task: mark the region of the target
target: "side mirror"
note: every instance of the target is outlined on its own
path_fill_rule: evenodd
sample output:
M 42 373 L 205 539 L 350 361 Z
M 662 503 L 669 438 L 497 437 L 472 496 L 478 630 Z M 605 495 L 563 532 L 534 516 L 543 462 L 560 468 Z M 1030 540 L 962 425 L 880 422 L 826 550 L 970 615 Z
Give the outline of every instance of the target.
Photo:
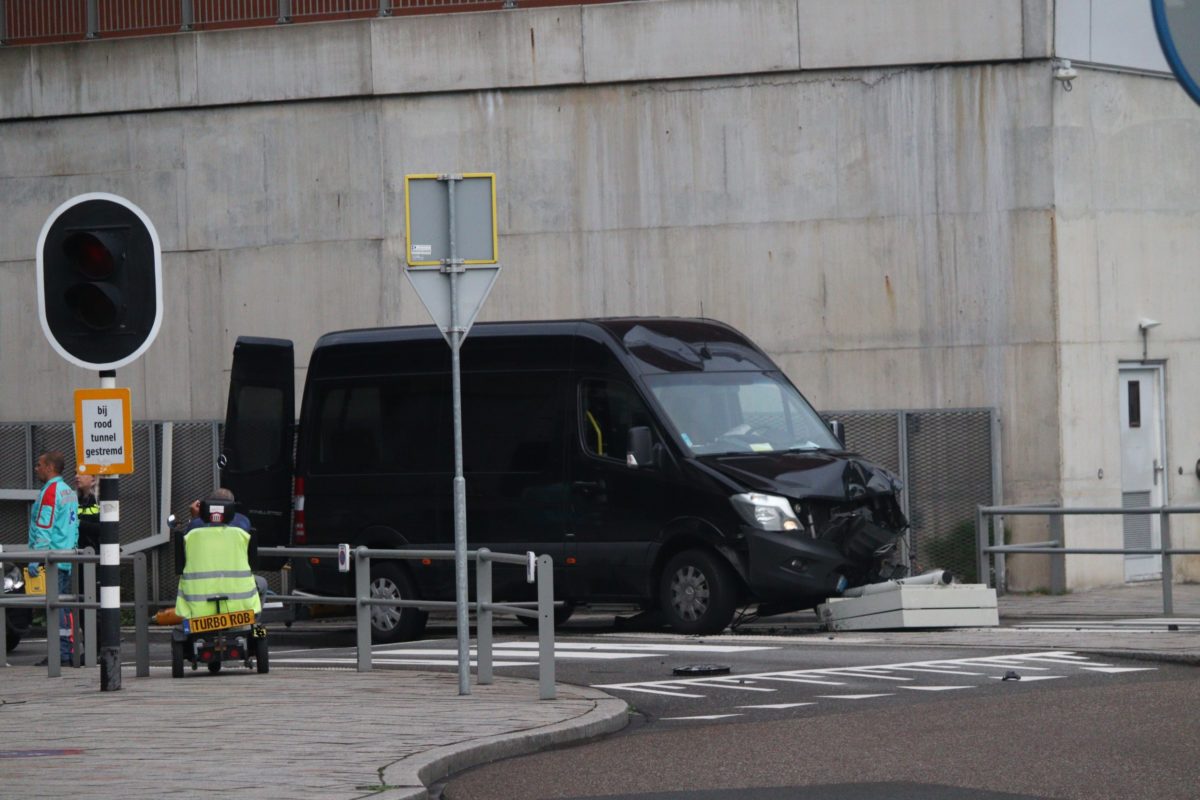
M 846 446 L 844 424 L 838 420 L 832 420 L 829 424 L 832 432 L 843 448 Z
M 653 437 L 650 428 L 645 426 L 637 426 L 629 429 L 628 437 L 627 466 L 635 468 L 654 466 Z

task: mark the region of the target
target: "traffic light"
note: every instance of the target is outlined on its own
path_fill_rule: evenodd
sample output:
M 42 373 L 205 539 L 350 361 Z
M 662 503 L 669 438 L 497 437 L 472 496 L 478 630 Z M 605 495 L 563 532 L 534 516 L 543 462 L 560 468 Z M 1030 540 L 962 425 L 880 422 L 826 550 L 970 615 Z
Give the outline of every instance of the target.
M 162 298 L 160 245 L 151 221 L 137 206 L 114 194 L 92 193 L 70 199 L 51 214 L 43 227 L 38 243 L 37 268 L 40 316 L 44 332 L 54 348 L 69 361 L 85 368 L 114 369 L 133 361 L 145 351 L 156 336 L 161 323 Z

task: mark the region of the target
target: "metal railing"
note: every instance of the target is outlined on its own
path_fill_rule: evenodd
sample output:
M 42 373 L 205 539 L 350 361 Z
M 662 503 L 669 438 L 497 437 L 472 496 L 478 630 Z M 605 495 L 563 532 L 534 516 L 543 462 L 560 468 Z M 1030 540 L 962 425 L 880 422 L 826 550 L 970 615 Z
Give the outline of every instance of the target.
M 497 611 L 538 619 L 538 649 L 539 697 L 545 701 L 555 698 L 553 561 L 548 555 L 494 553 L 486 548 L 467 551 L 467 560 L 476 562 L 476 602 L 467 605 L 476 615 L 477 682 L 484 686 L 493 683 L 493 613 Z M 370 591 L 370 562 L 372 558 L 383 560 L 407 559 L 454 560 L 454 550 L 407 550 L 358 547 L 352 550 L 355 587 L 355 597 L 334 597 L 286 594 L 271 595 L 271 600 L 288 603 L 355 606 L 357 669 L 361 672 L 371 671 L 371 644 L 370 611 L 372 607 L 414 608 L 424 610 L 456 610 L 456 601 L 413 600 L 373 598 Z M 536 609 L 521 603 L 495 603 L 492 597 L 492 563 L 525 566 L 528 582 L 537 584 Z M 259 556 L 289 558 L 302 557 L 337 558 L 338 548 L 258 548 Z
M 401 15 L 518 8 L 521 0 L 0 0 L 0 44 L 28 44 L 140 35 L 161 34 L 215 28 L 230 28 Z M 537 0 L 536 5 L 578 5 L 619 1 L 615 0 Z
M 74 666 L 96 666 L 97 640 L 96 612 L 101 607 L 96 597 L 95 571 L 100 557 L 88 548 L 81 551 L 51 551 L 8 548 L 0 551 L 0 560 L 20 564 L 33 562 L 42 564 L 46 588 L 46 595 L 22 595 L 0 596 L 0 643 L 6 652 L 7 637 L 6 616 L 8 608 L 44 609 L 47 621 L 46 652 L 48 677 L 60 677 L 61 669 L 56 617 L 59 608 L 83 610 L 83 620 L 76 614 L 73 625 L 75 642 L 80 640 L 79 633 L 83 633 L 83 653 L 77 647 L 72 656 Z M 134 601 L 120 604 L 121 609 L 133 608 L 135 615 L 135 672 L 138 678 L 149 676 L 148 601 L 148 571 L 145 553 L 121 553 L 121 564 L 132 564 L 134 571 Z M 59 563 L 82 564 L 82 578 L 75 569 L 72 576 L 75 589 L 73 594 L 60 595 L 58 588 Z M 6 661 L 0 659 L 0 666 L 7 666 Z
M 1171 543 L 1170 517 L 1174 514 L 1200 514 L 1200 506 L 1164 506 L 1132 508 L 1114 507 L 1082 507 L 1066 508 L 1048 505 L 1006 506 L 977 506 L 976 527 L 980 579 L 1003 591 L 1006 577 L 1005 555 L 1011 553 L 1046 554 L 1058 559 L 1052 568 L 1052 591 L 1064 590 L 1062 555 L 1160 555 L 1162 559 L 1163 616 L 1173 615 L 1173 555 L 1200 555 L 1200 548 L 1174 548 Z M 1088 515 L 1159 516 L 1161 533 L 1159 546 L 1138 548 L 1122 547 L 1066 547 L 1062 544 L 1061 521 L 1063 517 Z M 992 520 L 1005 516 L 1045 516 L 1051 519 L 1059 538 L 1045 541 L 1008 545 L 1003 543 L 1003 524 L 992 527 Z M 993 566 L 995 581 L 991 581 Z
M 487 547 L 467 552 L 467 558 L 476 562 L 476 602 L 467 605 L 476 615 L 477 683 L 487 686 L 493 682 L 493 613 L 497 611 L 538 619 L 538 649 L 539 699 L 555 700 L 553 561 L 549 555 L 492 553 Z M 58 608 L 83 609 L 84 653 L 75 652 L 73 658 L 77 665 L 95 666 L 96 662 L 95 581 L 94 571 L 100 557 L 89 551 L 58 551 L 3 549 L 0 558 L 15 563 L 37 562 L 46 564 L 46 596 L 14 596 L 0 598 L 0 645 L 4 645 L 7 634 L 5 623 L 6 608 L 45 609 L 47 617 L 47 668 L 49 678 L 61 675 L 58 637 L 52 634 Z M 309 595 L 271 594 L 271 602 L 355 606 L 357 669 L 361 672 L 371 671 L 371 641 L 370 612 L 373 607 L 414 608 L 424 610 L 455 610 L 455 601 L 371 598 L 370 585 L 370 559 L 411 559 L 454 560 L 455 551 L 374 549 L 359 547 L 352 550 L 355 575 L 355 597 L 316 597 Z M 155 536 L 122 550 L 121 562 L 134 564 L 135 601 L 120 606 L 135 609 L 136 676 L 149 676 L 147 574 L 145 549 L 166 545 Z M 527 603 L 496 603 L 492 596 L 492 565 L 496 563 L 526 567 L 528 582 L 537 584 L 536 608 Z M 60 562 L 84 564 L 84 595 L 58 595 L 58 566 Z M 279 548 L 258 548 L 260 556 L 337 558 L 338 548 Z

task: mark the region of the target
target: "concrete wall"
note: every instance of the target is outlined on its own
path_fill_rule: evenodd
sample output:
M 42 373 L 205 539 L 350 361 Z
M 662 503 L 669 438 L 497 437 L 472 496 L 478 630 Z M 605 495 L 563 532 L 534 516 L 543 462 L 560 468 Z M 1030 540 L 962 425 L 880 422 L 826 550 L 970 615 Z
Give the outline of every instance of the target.
M 88 190 L 129 196 L 155 220 L 165 250 L 168 320 L 148 355 L 118 377 L 134 391 L 137 418 L 220 417 L 232 344 L 239 334 L 282 336 L 297 342 L 297 384 L 314 339 L 331 328 L 428 322 L 403 276 L 403 176 L 414 172 L 488 170 L 498 173 L 503 273 L 480 319 L 548 318 L 629 314 L 705 314 L 739 326 L 771 352 L 819 408 L 998 407 L 1002 416 L 1005 500 L 1031 502 L 1088 497 L 1093 462 L 1110 465 L 1116 430 L 1088 404 L 1110 380 L 1112 354 L 1127 357 L 1137 327 L 1098 321 L 1095 299 L 1078 291 L 1100 280 L 1110 304 L 1130 302 L 1114 265 L 1151 251 L 1163 261 L 1194 250 L 1190 214 L 1170 215 L 1197 203 L 1194 156 L 1172 172 L 1149 170 L 1164 148 L 1193 153 L 1195 110 L 1169 80 L 1086 73 L 1069 96 L 1050 77 L 1054 6 L 1047 0 L 649 0 L 625 4 L 377 20 L 0 50 L 0 420 L 68 419 L 70 388 L 95 384 L 95 375 L 63 363 L 42 338 L 34 303 L 33 248 L 43 219 L 65 198 Z M 1012 569 L 1017 588 L 1049 585 L 1045 558 Z M 1200 434 L 1171 412 L 1187 399 L 1169 394 L 1170 432 L 1181 448 Z M 1170 327 L 1165 309 L 1155 346 L 1176 335 L 1181 368 L 1192 330 Z M 1171 296 L 1181 268 L 1157 277 L 1148 297 Z M 1089 568 L 1071 573 L 1076 585 L 1110 578 Z M 1168 366 L 1169 393 L 1182 383 Z M 1028 525 L 1018 537 L 1045 538 Z
M 1200 423 L 1193 401 L 1200 389 L 1200 315 L 1200 282 L 1196 281 L 1197 253 L 1200 249 L 1200 165 L 1194 156 L 1200 137 L 1200 113 L 1174 81 L 1112 72 L 1083 70 L 1071 93 L 1055 92 L 1055 171 L 1057 219 L 1058 305 L 1060 309 L 1063 501 L 1070 505 L 1120 505 L 1121 467 L 1118 368 L 1122 362 L 1138 362 L 1143 358 L 1138 319 L 1151 318 L 1163 323 L 1149 332 L 1146 354 L 1149 360 L 1166 364 L 1167 495 L 1172 504 L 1200 504 L 1200 482 L 1194 469 L 1200 456 Z M 1068 577 L 1074 585 L 1121 582 L 1121 558 L 1077 557 L 1068 564 Z M 1123 536 L 1119 517 L 1068 526 L 1068 538 L 1076 546 L 1120 547 Z M 1173 520 L 1176 541 L 1183 546 L 1200 547 L 1200 525 L 1190 516 Z M 1179 574 L 1193 579 L 1200 576 L 1200 558 L 1181 559 Z

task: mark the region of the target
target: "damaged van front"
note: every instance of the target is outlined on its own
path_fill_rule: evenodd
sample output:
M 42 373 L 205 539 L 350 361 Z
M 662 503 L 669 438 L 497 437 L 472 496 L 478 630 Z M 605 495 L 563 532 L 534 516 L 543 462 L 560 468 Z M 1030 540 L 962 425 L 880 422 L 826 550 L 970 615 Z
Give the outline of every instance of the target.
M 641 361 L 641 379 L 677 438 L 675 444 L 693 470 L 724 489 L 738 522 L 734 536 L 737 566 L 762 615 L 814 606 L 850 587 L 908 574 L 902 546 L 908 523 L 901 507 L 902 483 L 892 472 L 848 451 L 831 429 L 767 355 L 734 331 L 710 324 L 700 327 L 677 326 L 674 330 L 631 330 L 623 337 L 629 352 Z

